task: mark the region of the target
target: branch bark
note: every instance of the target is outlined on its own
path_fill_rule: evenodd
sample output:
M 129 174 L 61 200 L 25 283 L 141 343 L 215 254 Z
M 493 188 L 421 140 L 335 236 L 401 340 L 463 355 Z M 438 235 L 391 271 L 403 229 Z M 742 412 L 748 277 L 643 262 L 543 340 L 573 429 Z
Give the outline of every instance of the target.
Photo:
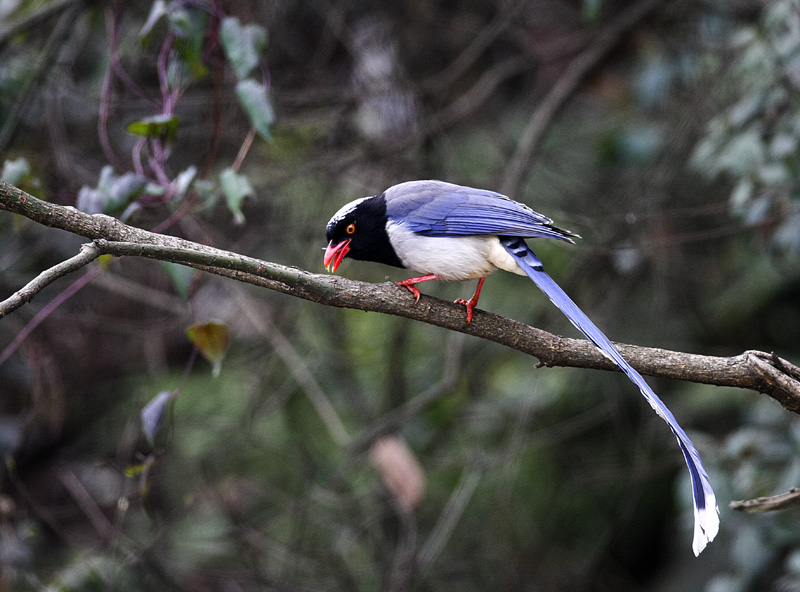
M 297 268 L 264 261 L 185 240 L 132 227 L 106 215 L 88 215 L 72 207 L 55 205 L 38 199 L 0 180 L 0 210 L 16 213 L 47 226 L 62 229 L 93 240 L 95 248 L 101 253 L 117 256 L 135 256 L 170 261 L 328 306 L 356 309 L 400 316 L 486 339 L 538 358 L 542 365 L 585 368 L 618 371 L 617 367 L 609 361 L 587 340 L 562 337 L 489 312 L 477 310 L 471 323 L 465 326 L 463 307 L 424 294 L 416 306 L 412 294 L 392 283 L 372 284 L 335 276 L 316 274 Z M 773 354 L 750 350 L 733 357 L 708 356 L 617 343 L 622 354 L 641 374 L 714 385 L 750 389 L 770 396 L 788 410 L 800 413 L 800 368 Z
M 0 319 L 10 312 L 31 301 L 35 295 L 56 280 L 94 261 L 101 253 L 91 244 L 84 244 L 78 254 L 44 271 L 25 286 L 10 297 L 0 303 Z
M 752 513 L 759 512 L 769 512 L 781 510 L 800 505 L 800 488 L 792 488 L 787 492 L 772 496 L 755 498 L 757 499 L 732 501 L 728 504 L 730 509 Z

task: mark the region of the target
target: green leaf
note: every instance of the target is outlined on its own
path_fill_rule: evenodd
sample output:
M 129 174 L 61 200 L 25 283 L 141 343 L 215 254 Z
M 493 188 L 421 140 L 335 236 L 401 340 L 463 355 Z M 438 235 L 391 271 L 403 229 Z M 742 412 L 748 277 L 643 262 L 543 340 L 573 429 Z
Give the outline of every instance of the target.
M 128 124 L 126 128 L 129 133 L 139 136 L 148 137 L 162 137 L 166 136 L 168 140 L 173 140 L 177 134 L 178 124 L 178 118 L 174 115 L 166 115 L 160 114 L 134 121 Z
M 22 185 L 30 176 L 31 171 L 29 163 L 23 156 L 15 160 L 6 160 L 3 165 L 2 174 L 0 174 L 0 178 L 11 185 L 18 186 Z
M 150 34 L 155 26 L 167 12 L 167 8 L 166 3 L 162 0 L 156 0 L 153 4 L 147 19 L 139 33 L 140 40 L 142 40 Z
M 764 162 L 766 149 L 761 133 L 755 129 L 749 129 L 732 137 L 716 159 L 716 170 L 724 171 L 735 176 L 744 176 L 757 171 Z
M 154 183 L 148 183 L 144 189 L 143 194 L 152 197 L 164 197 L 167 192 L 166 188 L 161 185 Z
M 262 26 L 255 24 L 242 25 L 237 17 L 227 17 L 222 20 L 220 28 L 220 39 L 222 47 L 237 76 L 241 80 L 246 78 L 259 63 L 267 42 L 267 32 Z
M 229 340 L 229 336 L 226 324 L 215 322 L 206 322 L 208 323 L 197 324 L 192 326 L 187 329 L 187 334 L 190 340 L 193 344 L 208 361 L 212 363 L 213 367 L 213 376 L 216 377 L 220 374 L 221 365 L 227 351 Z
M 158 454 L 149 454 L 141 463 L 130 466 L 126 468 L 124 473 L 127 478 L 139 477 L 139 494 L 143 499 L 147 498 L 149 492 L 150 476 L 152 470 L 156 463 L 158 458 Z
M 171 2 L 167 14 L 170 31 L 177 37 L 181 39 L 190 39 L 194 30 L 192 15 L 186 8 L 175 2 Z
M 131 465 L 125 468 L 124 473 L 125 477 L 136 477 L 141 475 L 145 472 L 146 468 L 145 463 L 136 463 L 138 464 Z
M 251 124 L 261 137 L 268 141 L 272 140 L 270 129 L 271 124 L 274 122 L 274 110 L 267 94 L 266 88 L 261 84 L 252 79 L 247 79 L 239 82 L 236 87 L 236 92 L 239 103 L 247 116 Z
M 107 189 L 107 193 L 114 202 L 119 203 L 128 203 L 140 195 L 144 189 L 147 183 L 147 179 L 143 176 L 132 172 L 128 172 L 114 179 Z
M 199 179 L 194 182 L 194 190 L 199 200 L 203 205 L 204 208 L 208 208 L 212 207 L 217 203 L 219 195 L 216 184 L 211 181 L 204 179 Z
M 748 177 L 743 177 L 738 182 L 731 193 L 729 201 L 732 210 L 739 213 L 743 212 L 746 205 L 749 203 L 755 192 L 755 186 L 753 181 Z
M 120 212 L 139 197 L 145 189 L 147 182 L 146 178 L 131 171 L 120 176 L 115 175 L 113 168 L 107 164 L 101 171 L 97 187 L 93 188 L 85 186 L 81 188 L 77 197 L 76 204 L 77 209 L 90 214 L 102 213 L 113 214 Z
M 175 397 L 175 393 L 170 391 L 162 391 L 147 403 L 141 412 L 142 430 L 150 445 L 154 447 L 154 438 L 163 418 L 168 403 Z
M 97 265 L 103 272 L 107 272 L 110 268 L 111 264 L 113 263 L 114 257 L 109 254 L 103 254 L 98 257 L 96 261 Z
M 98 190 L 84 185 L 79 191 L 76 200 L 76 208 L 85 213 L 92 215 L 103 212 L 104 206 L 104 195 Z
M 197 168 L 194 166 L 189 166 L 187 169 L 178 174 L 173 184 L 176 194 L 176 198 L 181 199 L 184 197 L 190 188 L 197 174 Z
M 603 3 L 602 0 L 583 0 L 582 7 L 582 15 L 584 20 L 588 22 L 596 22 L 600 16 Z
M 236 224 L 242 224 L 245 219 L 241 209 L 241 204 L 246 197 L 255 197 L 255 192 L 248 180 L 245 176 L 238 173 L 231 168 L 226 168 L 220 175 L 221 188 L 226 199 L 226 203 L 233 216 Z
M 161 261 L 160 263 L 164 271 L 170 279 L 174 289 L 185 302 L 188 298 L 191 285 L 197 272 L 193 268 L 183 265 L 171 262 Z
M 207 68 L 204 62 L 204 54 L 206 47 L 206 37 L 208 22 L 208 11 L 190 3 L 172 1 L 169 6 L 168 21 L 170 30 L 176 37 L 176 47 L 180 53 L 182 60 L 177 60 L 178 64 L 170 64 L 177 70 L 183 73 L 184 65 L 188 67 L 188 74 L 195 79 L 199 79 L 207 74 Z

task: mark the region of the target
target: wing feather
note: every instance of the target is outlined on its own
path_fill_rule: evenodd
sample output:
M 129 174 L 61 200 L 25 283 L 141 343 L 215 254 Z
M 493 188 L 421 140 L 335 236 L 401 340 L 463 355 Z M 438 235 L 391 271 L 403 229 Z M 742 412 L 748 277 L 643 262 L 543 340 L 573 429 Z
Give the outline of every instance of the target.
M 392 219 L 398 221 L 417 234 L 439 237 L 450 236 L 495 235 L 531 238 L 553 238 L 570 242 L 578 235 L 554 226 L 552 220 L 524 205 L 496 192 L 478 189 L 437 181 L 413 181 L 393 186 L 386 191 L 387 212 Z

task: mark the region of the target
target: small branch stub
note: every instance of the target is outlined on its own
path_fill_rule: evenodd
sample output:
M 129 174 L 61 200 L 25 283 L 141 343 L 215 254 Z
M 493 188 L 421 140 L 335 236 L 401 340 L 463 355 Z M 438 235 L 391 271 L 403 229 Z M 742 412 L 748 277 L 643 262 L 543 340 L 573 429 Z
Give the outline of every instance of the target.
M 800 488 L 795 487 L 785 493 L 767 497 L 760 497 L 755 499 L 735 501 L 730 502 L 729 507 L 734 510 L 749 512 L 764 512 L 781 510 L 795 506 L 800 505 Z

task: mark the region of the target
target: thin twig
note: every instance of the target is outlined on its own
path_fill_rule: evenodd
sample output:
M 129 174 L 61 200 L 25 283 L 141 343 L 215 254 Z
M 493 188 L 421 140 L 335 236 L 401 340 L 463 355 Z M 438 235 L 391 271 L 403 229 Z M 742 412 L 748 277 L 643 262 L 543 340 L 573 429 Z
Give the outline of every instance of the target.
M 481 473 L 473 469 L 465 469 L 430 535 L 421 549 L 417 557 L 416 565 L 420 575 L 424 576 L 436 560 L 450 537 L 452 532 L 465 509 L 480 480 Z
M 780 510 L 795 506 L 800 505 L 800 488 L 792 488 L 787 492 L 777 495 L 747 500 L 731 501 L 728 506 L 734 510 L 750 512 L 763 512 Z
M 36 294 L 56 280 L 90 263 L 101 254 L 95 245 L 91 244 L 82 245 L 78 254 L 44 271 L 11 296 L 0 303 L 0 319 L 31 301 Z
M 335 408 L 309 368 L 305 360 L 297 352 L 291 343 L 266 315 L 257 313 L 246 299 L 240 294 L 238 299 L 238 305 L 249 321 L 270 343 L 298 384 L 302 387 L 334 441 L 340 446 L 346 446 L 350 443 L 351 437 Z
M 101 538 L 106 541 L 110 539 L 110 537 L 113 532 L 113 525 L 104 514 L 90 493 L 74 473 L 68 469 L 64 468 L 58 471 L 58 477 L 60 482 L 70 494 L 84 513 Z
M 61 522 L 51 513 L 52 504 L 47 504 L 39 500 L 40 495 L 34 495 L 26 485 L 18 473 L 14 455 L 9 455 L 6 460 L 4 477 L 8 485 L 8 489 L 14 493 L 17 499 L 22 500 L 29 512 L 41 523 L 47 526 L 65 546 L 71 549 L 79 549 L 83 543 L 73 528 L 64 527 Z
M 256 129 L 251 127 L 246 136 L 238 152 L 233 164 L 232 169 L 238 172 L 251 147 L 256 135 Z
M 199 176 L 202 179 L 206 179 L 211 171 L 217 156 L 222 136 L 223 102 L 223 91 L 224 73 L 222 52 L 219 38 L 220 16 L 222 12 L 218 0 L 216 0 L 211 11 L 206 36 L 209 41 L 207 61 L 212 71 L 212 110 L 213 114 L 209 146 L 205 156 L 205 161 Z
M 2 152 L 12 137 L 22 111 L 26 107 L 31 104 L 31 97 L 33 92 L 46 73 L 55 63 L 54 56 L 61 48 L 63 39 L 78 14 L 79 3 L 69 3 L 67 9 L 59 18 L 36 62 L 34 68 L 34 73 L 28 80 L 16 98 L 16 100 L 6 115 L 5 122 L 0 131 L 0 152 Z
M 504 81 L 530 68 L 529 59 L 524 56 L 513 56 L 497 63 L 483 73 L 479 80 L 465 92 L 459 95 L 457 99 L 432 116 L 428 128 L 420 134 L 429 134 L 431 129 L 442 129 L 453 125 L 474 111 L 487 100 Z
M 442 70 L 420 83 L 420 87 L 430 94 L 454 83 L 471 65 L 475 63 L 486 50 L 509 25 L 516 17 L 518 12 L 529 3 L 524 0 L 508 1 L 499 7 L 497 13 L 493 20 L 485 26 L 481 27 L 469 45 L 453 60 Z
M 594 43 L 575 58 L 540 103 L 533 113 L 505 172 L 501 186 L 501 193 L 512 196 L 516 193 L 549 125 L 555 115 L 566 102 L 584 78 L 614 47 L 623 35 L 637 25 L 662 3 L 662 0 L 643 0 L 622 12 L 598 37 Z
M 98 136 L 102 150 L 107 160 L 119 171 L 124 170 L 123 163 L 114 150 L 108 131 L 108 124 L 110 116 L 115 66 L 119 64 L 119 32 L 121 17 L 120 2 L 115 2 L 113 7 L 106 8 L 106 28 L 109 34 L 110 54 L 110 59 L 107 66 L 100 95 L 98 115 Z
M 82 3 L 82 0 L 55 0 L 46 4 L 39 6 L 37 10 L 10 22 L 5 26 L 0 29 L 0 48 L 13 36 L 19 32 L 31 28 L 52 15 L 74 4 Z
M 96 267 L 89 270 L 77 280 L 39 311 L 34 317 L 4 350 L 0 354 L 0 366 L 11 356 L 33 331 L 37 327 L 66 301 L 87 285 L 102 272 L 101 267 Z
M 389 568 L 387 591 L 391 592 L 407 590 L 410 581 L 414 574 L 414 565 L 417 536 L 417 527 L 414 512 L 402 506 L 395 501 L 395 509 L 399 524 L 397 542 L 391 567 Z
M 396 408 L 386 413 L 354 438 L 350 445 L 350 451 L 355 454 L 363 452 L 378 438 L 390 432 L 399 430 L 405 423 L 422 412 L 430 405 L 447 393 L 451 392 L 458 378 L 458 371 L 464 339 L 462 334 L 455 334 L 446 348 L 447 358 L 444 363 L 444 370 L 441 378 L 422 393 Z

